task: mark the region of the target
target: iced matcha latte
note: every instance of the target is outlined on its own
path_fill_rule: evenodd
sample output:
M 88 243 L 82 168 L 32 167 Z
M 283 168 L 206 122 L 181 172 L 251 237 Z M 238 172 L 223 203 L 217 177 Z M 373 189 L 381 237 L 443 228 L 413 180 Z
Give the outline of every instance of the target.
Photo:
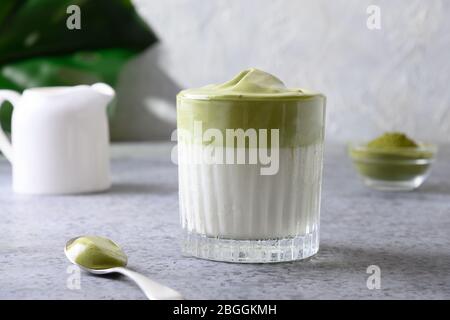
M 242 72 L 228 82 L 180 92 L 177 98 L 178 153 L 180 209 L 182 225 L 185 235 L 183 249 L 185 254 L 208 259 L 235 262 L 271 262 L 288 261 L 306 258 L 318 252 L 320 198 L 325 109 L 325 96 L 307 90 L 287 88 L 278 78 L 259 70 L 250 69 Z

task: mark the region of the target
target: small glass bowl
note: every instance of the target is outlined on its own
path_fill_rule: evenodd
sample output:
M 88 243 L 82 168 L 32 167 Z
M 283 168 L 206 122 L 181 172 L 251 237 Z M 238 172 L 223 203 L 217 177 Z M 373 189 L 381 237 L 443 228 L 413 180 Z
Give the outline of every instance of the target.
M 435 145 L 421 143 L 418 147 L 410 148 L 394 148 L 384 149 L 369 148 L 366 143 L 350 143 L 348 150 L 354 165 L 366 185 L 375 189 L 386 191 L 408 191 L 418 188 L 425 180 L 429 175 L 431 166 L 434 161 L 437 150 Z

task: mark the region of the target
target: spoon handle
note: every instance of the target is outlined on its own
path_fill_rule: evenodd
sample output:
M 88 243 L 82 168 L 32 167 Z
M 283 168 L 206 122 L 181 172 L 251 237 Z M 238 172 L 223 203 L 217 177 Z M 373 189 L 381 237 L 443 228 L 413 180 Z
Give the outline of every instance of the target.
M 184 299 L 179 292 L 175 291 L 175 290 L 163 285 L 148 278 L 141 274 L 126 268 L 121 267 L 119 268 L 114 268 L 114 271 L 122 274 L 129 277 L 131 279 L 136 283 L 150 300 L 182 300 Z

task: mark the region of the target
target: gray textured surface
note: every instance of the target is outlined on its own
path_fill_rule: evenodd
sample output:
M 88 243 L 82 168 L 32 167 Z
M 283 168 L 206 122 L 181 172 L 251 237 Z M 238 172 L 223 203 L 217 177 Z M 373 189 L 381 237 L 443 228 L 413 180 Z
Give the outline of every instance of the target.
M 276 0 L 216 1 L 173 0 L 157 1 L 133 0 L 142 16 L 154 29 L 162 41 L 130 63 L 122 75 L 119 88 L 119 106 L 112 130 L 116 138 L 141 139 L 167 139 L 174 124 L 170 125 L 170 110 L 174 110 L 175 95 L 179 89 L 225 82 L 242 70 L 251 67 L 257 67 L 277 75 L 289 86 L 301 86 L 323 92 L 327 95 L 327 138 L 342 141 L 357 137 L 372 138 L 381 132 L 394 129 L 406 132 L 420 140 L 450 142 L 450 65 L 449 61 L 450 41 L 450 0 L 300 0 L 290 1 Z M 381 13 L 381 30 L 369 30 L 366 26 L 368 5 L 378 5 Z
M 77 235 L 91 233 L 104 235 L 114 239 L 122 245 L 128 254 L 130 267 L 177 289 L 190 299 L 254 299 L 397 298 L 450 298 L 450 183 L 448 179 L 450 148 L 443 149 L 431 177 L 419 191 L 408 193 L 379 193 L 363 187 L 353 171 L 342 147 L 328 146 L 326 153 L 321 232 L 321 249 L 317 256 L 308 261 L 267 265 L 244 265 L 220 263 L 187 258 L 180 255 L 177 236 L 178 232 L 177 173 L 175 165 L 169 162 L 169 147 L 162 145 L 142 145 L 138 146 L 115 146 L 113 154 L 113 176 L 114 186 L 110 192 L 85 196 L 37 197 L 13 195 L 10 189 L 10 165 L 5 161 L 0 159 L 0 298 L 41 299 L 143 299 L 143 295 L 133 283 L 124 278 L 101 278 L 81 273 L 81 290 L 69 290 L 66 284 L 68 263 L 63 254 L 65 240 Z M 366 286 L 366 267 L 374 264 L 381 267 L 381 290 L 368 290 Z

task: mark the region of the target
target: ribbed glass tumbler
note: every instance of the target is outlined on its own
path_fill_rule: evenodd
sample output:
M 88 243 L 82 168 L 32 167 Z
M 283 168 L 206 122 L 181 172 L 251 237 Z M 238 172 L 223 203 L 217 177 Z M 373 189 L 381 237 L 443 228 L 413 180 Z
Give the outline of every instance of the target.
M 263 99 L 241 99 L 237 97 L 218 99 L 204 99 L 194 96 L 180 94 L 177 99 L 178 131 L 179 200 L 183 237 L 182 250 L 185 255 L 220 261 L 246 263 L 265 263 L 304 259 L 313 255 L 319 250 L 319 227 L 325 108 L 325 96 L 318 94 L 306 93 L 298 97 L 281 98 L 268 96 Z

